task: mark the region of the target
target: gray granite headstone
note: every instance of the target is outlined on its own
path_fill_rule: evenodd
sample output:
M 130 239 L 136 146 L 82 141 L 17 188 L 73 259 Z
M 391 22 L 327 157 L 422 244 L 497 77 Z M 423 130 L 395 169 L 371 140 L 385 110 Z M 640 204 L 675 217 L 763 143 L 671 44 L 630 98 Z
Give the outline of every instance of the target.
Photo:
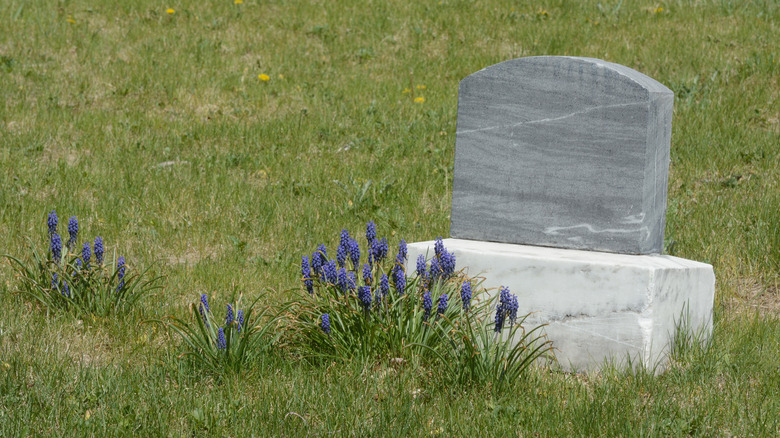
M 590 58 L 549 56 L 522 58 L 496 64 L 466 77 L 460 82 L 450 235 L 456 238 L 634 254 L 660 253 L 663 248 L 673 97 L 673 92 L 653 79 L 625 66 Z

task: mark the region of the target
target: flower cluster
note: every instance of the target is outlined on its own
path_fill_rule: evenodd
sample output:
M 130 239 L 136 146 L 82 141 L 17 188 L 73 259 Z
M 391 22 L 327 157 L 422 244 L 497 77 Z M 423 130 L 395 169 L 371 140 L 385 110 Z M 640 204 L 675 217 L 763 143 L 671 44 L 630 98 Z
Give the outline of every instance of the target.
M 207 329 L 213 325 L 217 326 L 216 337 L 212 342 L 216 346 L 218 350 L 225 350 L 230 342 L 232 330 L 239 334 L 244 326 L 244 310 L 236 310 L 237 305 L 229 304 L 226 305 L 226 312 L 225 321 L 223 326 L 219 326 L 210 310 L 207 293 L 200 296 L 200 303 L 198 303 L 198 311 L 202 319 L 204 325 Z
M 516 294 L 511 294 L 508 288 L 501 286 L 499 294 L 499 304 L 496 309 L 495 322 L 495 332 L 498 333 L 502 330 L 506 320 L 509 320 L 510 327 L 513 326 L 517 318 L 517 314 L 519 306 L 518 300 Z

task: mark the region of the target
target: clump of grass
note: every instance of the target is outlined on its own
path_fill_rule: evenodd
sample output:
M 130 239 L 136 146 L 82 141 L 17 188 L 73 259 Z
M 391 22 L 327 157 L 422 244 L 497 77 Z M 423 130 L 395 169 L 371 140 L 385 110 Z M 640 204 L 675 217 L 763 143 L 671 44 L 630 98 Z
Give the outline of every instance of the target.
M 490 383 L 493 389 L 500 390 L 508 382 L 516 381 L 535 360 L 541 357 L 552 358 L 550 354 L 552 347 L 551 343 L 541 331 L 543 324 L 526 331 L 524 324 L 529 315 L 517 317 L 518 305 L 517 297 L 505 287 L 501 287 L 497 297 L 499 301 L 492 318 L 488 312 L 465 312 L 464 316 L 447 327 L 437 326 L 435 332 L 440 344 L 446 347 L 433 352 L 438 356 L 445 371 L 442 376 L 446 381 L 459 384 L 470 383 Z M 471 294 L 471 284 L 464 281 L 463 290 Z
M 206 294 L 202 294 L 199 300 L 190 305 L 191 321 L 171 316 L 167 317 L 171 322 L 167 325 L 183 339 L 185 347 L 184 356 L 190 358 L 197 364 L 212 372 L 237 372 L 263 355 L 280 335 L 273 332 L 281 312 L 273 312 L 272 307 L 266 306 L 256 312 L 257 304 L 263 294 L 257 297 L 247 308 L 242 305 L 242 295 L 232 304 L 227 304 L 224 320 L 218 318 L 212 311 Z
M 38 251 L 32 239 L 28 239 L 31 256 L 27 261 L 10 255 L 5 255 L 16 272 L 20 283 L 16 292 L 52 311 L 70 311 L 78 315 L 89 314 L 100 316 L 106 316 L 113 313 L 125 313 L 130 311 L 138 302 L 152 291 L 161 287 L 158 282 L 160 276 L 146 280 L 147 269 L 139 272 L 129 265 L 124 257 L 114 255 L 111 261 L 105 260 L 105 244 L 101 237 L 95 238 L 94 243 L 85 241 L 78 252 L 79 223 L 75 216 L 69 219 L 68 228 L 68 239 L 65 243 L 57 231 L 58 221 L 56 211 L 52 210 L 47 217 L 49 252 Z

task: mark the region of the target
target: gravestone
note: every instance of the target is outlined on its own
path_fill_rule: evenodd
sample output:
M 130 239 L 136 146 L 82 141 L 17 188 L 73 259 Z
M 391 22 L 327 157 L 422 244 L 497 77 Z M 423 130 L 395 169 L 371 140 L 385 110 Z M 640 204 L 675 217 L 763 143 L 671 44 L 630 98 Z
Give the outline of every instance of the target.
M 553 57 L 530 57 L 503 62 L 470 75 L 460 82 L 451 221 L 451 236 L 457 238 L 636 254 L 658 253 L 662 252 L 670 145 L 673 93 L 652 78 L 623 66 L 591 58 Z
M 506 61 L 475 73 L 460 81 L 450 237 L 443 244 L 456 255 L 458 267 L 485 278 L 483 285 L 489 288 L 508 287 L 519 296 L 520 313 L 530 313 L 527 325 L 545 324 L 544 330 L 556 348 L 556 357 L 564 368 L 577 371 L 597 368 L 607 360 L 651 367 L 664 364 L 675 329 L 682 324 L 705 339 L 711 331 L 715 276 L 710 265 L 662 254 L 673 97 L 672 92 L 658 82 L 627 67 L 591 58 L 561 57 L 532 57 Z M 432 255 L 434 241 L 410 243 L 408 260 L 413 264 L 419 254 Z

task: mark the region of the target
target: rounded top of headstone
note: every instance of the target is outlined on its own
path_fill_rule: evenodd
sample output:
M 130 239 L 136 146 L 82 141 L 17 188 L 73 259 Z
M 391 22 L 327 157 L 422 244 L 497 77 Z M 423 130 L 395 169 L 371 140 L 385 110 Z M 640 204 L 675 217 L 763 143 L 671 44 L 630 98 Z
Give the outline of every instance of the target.
M 656 80 L 644 74 L 626 66 L 594 58 L 566 56 L 534 56 L 509 60 L 486 67 L 464 78 L 461 82 L 486 74 L 493 70 L 511 70 L 519 73 L 523 72 L 523 78 L 527 79 L 526 75 L 535 72 L 541 75 L 545 74 L 546 70 L 559 77 L 562 71 L 568 70 L 572 72 L 590 69 L 587 73 L 592 76 L 596 71 L 607 80 L 612 81 L 616 80 L 627 83 L 633 83 L 648 93 L 673 94 L 671 90 Z

